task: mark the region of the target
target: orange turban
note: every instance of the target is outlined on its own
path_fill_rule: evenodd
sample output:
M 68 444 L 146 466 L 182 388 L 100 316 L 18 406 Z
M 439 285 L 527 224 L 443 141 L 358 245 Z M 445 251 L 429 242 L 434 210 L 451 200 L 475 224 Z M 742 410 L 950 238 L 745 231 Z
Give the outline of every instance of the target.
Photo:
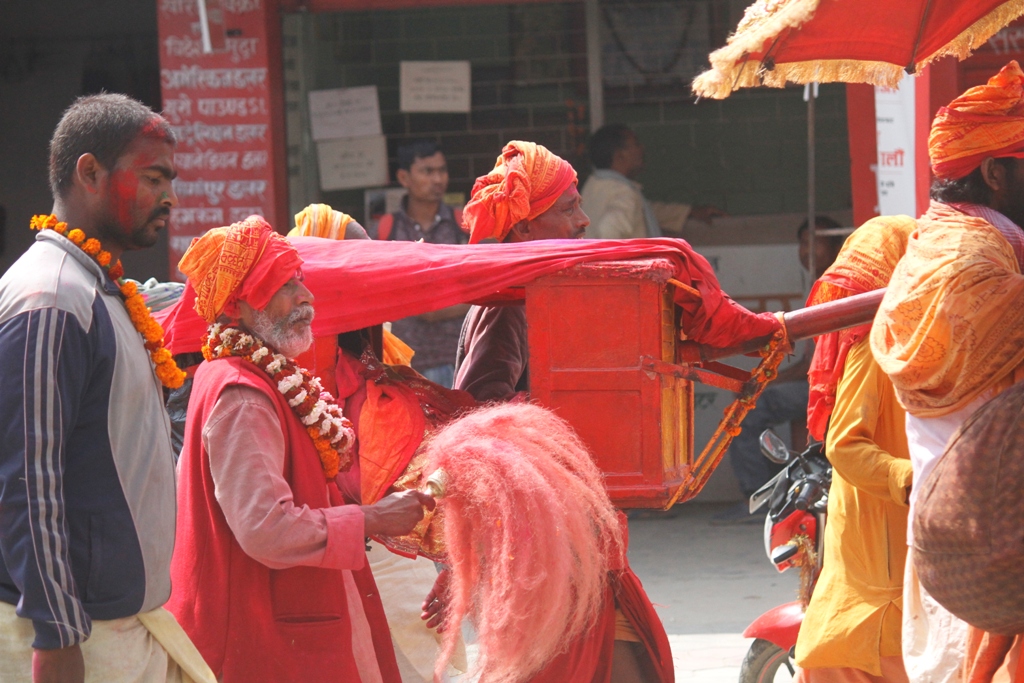
M 566 189 L 577 183 L 577 175 L 571 165 L 544 147 L 531 142 L 511 141 L 505 146 L 492 171 L 476 180 L 470 201 L 464 209 L 464 229 L 470 233 L 469 243 L 474 244 L 488 238 L 503 240 L 515 224 L 523 220 L 532 220 L 551 207 Z
M 938 178 L 948 180 L 963 178 L 979 167 L 984 158 L 1024 157 L 1024 73 L 1016 61 L 1011 61 L 984 85 L 969 89 L 939 111 L 933 123 L 928 142 L 929 155 L 933 171 Z
M 295 215 L 295 227 L 288 233 L 288 237 L 303 236 L 309 236 L 340 240 L 345 239 L 346 228 L 354 219 L 349 215 L 333 209 L 327 204 L 311 204 Z
M 260 216 L 253 215 L 243 221 L 224 227 L 212 229 L 201 237 L 194 239 L 178 265 L 179 270 L 187 276 L 196 293 L 195 310 L 205 321 L 212 323 L 222 314 L 237 315 L 236 301 L 244 301 L 256 309 L 264 309 L 275 293 L 295 275 L 303 262 L 295 248 Z

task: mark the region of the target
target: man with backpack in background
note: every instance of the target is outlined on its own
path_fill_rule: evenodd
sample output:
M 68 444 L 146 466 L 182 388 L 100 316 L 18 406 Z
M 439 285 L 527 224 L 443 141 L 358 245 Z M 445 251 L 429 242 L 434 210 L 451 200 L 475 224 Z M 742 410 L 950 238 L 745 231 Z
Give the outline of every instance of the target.
M 382 217 L 372 237 L 383 240 L 420 241 L 436 244 L 466 244 L 469 236 L 460 228 L 462 212 L 444 204 L 443 199 L 448 187 L 449 178 L 445 155 L 434 141 L 420 140 L 398 148 L 398 168 L 395 179 L 408 191 L 399 210 Z M 463 319 L 469 307 L 463 304 L 458 304 L 443 309 L 393 322 L 392 332 L 414 349 L 413 368 L 429 380 L 447 388 L 453 386 L 455 355 Z

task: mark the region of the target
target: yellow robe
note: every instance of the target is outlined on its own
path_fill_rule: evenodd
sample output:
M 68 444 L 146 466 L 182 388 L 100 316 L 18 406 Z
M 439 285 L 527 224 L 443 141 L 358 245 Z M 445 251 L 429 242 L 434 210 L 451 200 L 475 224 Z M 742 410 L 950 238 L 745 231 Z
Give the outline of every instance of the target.
M 897 402 L 893 386 L 872 357 L 867 338 L 851 347 L 839 386 L 827 437 L 826 454 L 834 468 L 829 498 L 822 571 L 806 613 L 796 645 L 797 664 L 804 668 L 855 668 L 881 676 L 880 657 L 901 655 L 901 619 L 903 574 L 906 557 L 907 489 L 913 477 L 906 440 L 904 411 Z

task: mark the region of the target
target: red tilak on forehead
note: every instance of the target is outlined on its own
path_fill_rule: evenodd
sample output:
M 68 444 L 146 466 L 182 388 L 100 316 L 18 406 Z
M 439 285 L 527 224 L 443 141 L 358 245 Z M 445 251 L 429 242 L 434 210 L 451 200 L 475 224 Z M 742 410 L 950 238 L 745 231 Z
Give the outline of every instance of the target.
M 165 121 L 160 115 L 153 115 L 145 125 L 140 132 L 140 137 L 149 137 L 165 141 L 169 141 L 168 134 L 165 125 Z

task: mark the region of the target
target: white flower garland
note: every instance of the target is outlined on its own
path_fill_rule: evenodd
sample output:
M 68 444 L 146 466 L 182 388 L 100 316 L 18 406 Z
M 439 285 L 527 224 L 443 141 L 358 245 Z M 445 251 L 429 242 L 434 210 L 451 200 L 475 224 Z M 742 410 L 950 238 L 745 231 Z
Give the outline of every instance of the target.
M 324 390 L 319 380 L 284 356 L 273 351 L 260 340 L 237 329 L 215 323 L 209 329 L 203 349 L 206 360 L 234 356 L 246 358 L 269 376 L 314 440 L 328 478 L 332 478 L 340 469 L 345 470 L 351 462 L 351 451 L 355 438 L 352 426 L 333 396 Z M 315 401 L 309 402 L 310 397 L 315 397 Z M 332 457 L 328 450 L 337 455 Z

